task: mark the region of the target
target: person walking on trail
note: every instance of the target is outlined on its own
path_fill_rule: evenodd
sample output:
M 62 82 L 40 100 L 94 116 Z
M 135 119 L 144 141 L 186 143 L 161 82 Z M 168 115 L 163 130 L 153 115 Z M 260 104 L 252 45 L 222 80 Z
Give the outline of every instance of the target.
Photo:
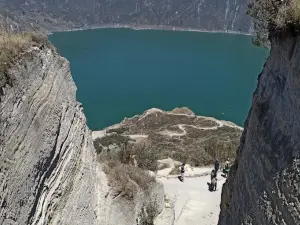
M 216 174 L 215 170 L 212 170 L 211 175 L 210 190 L 211 191 L 213 191 L 215 188 L 217 180 L 216 175 Z
M 213 178 L 216 178 L 216 175 L 215 170 L 212 170 L 211 175 L 211 180 L 212 182 Z
M 185 167 L 185 163 L 182 163 L 181 167 L 180 165 L 181 180 L 183 182 L 184 181 Z
M 215 173 L 217 173 L 219 169 L 220 165 L 218 159 L 216 159 L 215 163 L 214 167 L 215 165 Z
M 225 163 L 225 168 L 229 168 L 230 161 L 229 157 Z
M 223 172 L 226 178 L 227 177 L 228 177 L 229 170 L 229 166 L 230 162 L 229 161 L 229 157 L 225 163 L 225 166 L 223 170 Z
M 212 185 L 211 189 L 212 191 L 216 191 L 217 187 L 217 179 L 218 178 L 214 177 L 211 182 L 211 187 Z

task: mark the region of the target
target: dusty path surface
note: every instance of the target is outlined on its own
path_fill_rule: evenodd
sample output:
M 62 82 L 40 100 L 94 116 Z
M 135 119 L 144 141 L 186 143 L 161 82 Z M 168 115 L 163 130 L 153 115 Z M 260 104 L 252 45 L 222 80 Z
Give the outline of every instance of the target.
M 209 192 L 207 182 L 210 182 L 210 175 L 200 176 L 202 177 L 186 178 L 183 183 L 176 178 L 158 178 L 164 184 L 165 192 L 171 202 L 173 202 L 175 206 L 175 212 L 173 211 L 175 214 L 175 218 L 173 224 L 168 221 L 163 221 L 163 215 L 161 220 L 158 224 L 190 225 L 216 225 L 218 221 L 218 217 L 220 209 L 219 207 L 221 199 L 221 192 L 225 179 L 218 173 L 218 184 L 217 191 L 213 192 Z

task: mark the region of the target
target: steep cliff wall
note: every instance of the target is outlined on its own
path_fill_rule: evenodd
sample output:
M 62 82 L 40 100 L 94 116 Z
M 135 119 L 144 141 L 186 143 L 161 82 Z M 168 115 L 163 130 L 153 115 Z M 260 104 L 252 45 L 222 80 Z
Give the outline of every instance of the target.
M 57 1 L 35 0 L 28 0 L 24 1 L 16 0 L 0 0 L 0 14 L 3 14 L 5 18 L 9 17 L 18 22 L 22 25 L 27 23 L 34 27 L 45 28 L 49 30 L 57 30 L 75 28 L 87 28 L 91 26 L 125 25 L 134 26 L 156 26 L 160 25 L 164 26 L 189 28 L 211 30 L 219 30 L 223 31 L 230 30 L 246 32 L 250 32 L 251 22 L 249 17 L 245 15 L 245 12 L 248 0 L 164 0 L 160 1 L 152 0 L 117 0 L 113 1 L 99 0 L 88 0 L 84 1 L 78 0 Z
M 140 217 L 142 207 L 155 198 L 158 203 L 157 211 L 162 210 L 163 202 L 163 186 L 157 182 L 149 191 L 155 197 L 148 199 L 142 198 L 143 191 L 132 203 L 125 206 L 125 202 L 121 199 L 112 199 L 105 174 L 101 171 L 101 166 L 96 160 L 96 154 L 92 144 L 91 133 L 86 125 L 86 120 L 80 104 L 75 101 L 76 88 L 71 77 L 68 61 L 58 55 L 52 50 L 42 45 L 38 47 L 31 47 L 18 58 L 7 74 L 13 82 L 1 86 L 0 105 L 0 218 L 0 224 L 33 224 L 37 225 L 46 224 L 103 224 L 118 225 L 121 220 L 123 225 L 132 225 L 134 221 Z
M 300 39 L 298 35 L 285 30 L 284 34 L 272 34 L 271 41 L 272 46 L 270 55 L 259 78 L 258 86 L 253 97 L 252 107 L 248 116 L 235 164 L 232 168 L 229 178 L 223 188 L 219 225 L 238 225 L 242 224 L 253 225 L 295 225 L 300 224 L 300 148 L 299 144 L 300 130 L 300 66 L 299 62 L 300 56 Z

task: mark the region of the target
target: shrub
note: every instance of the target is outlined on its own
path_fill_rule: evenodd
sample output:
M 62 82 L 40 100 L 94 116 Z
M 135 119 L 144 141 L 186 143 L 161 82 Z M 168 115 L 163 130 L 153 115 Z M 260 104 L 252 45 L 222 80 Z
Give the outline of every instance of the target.
M 247 14 L 253 17 L 254 21 L 254 26 L 256 38 L 255 37 L 254 43 L 258 45 L 265 45 L 268 38 L 269 32 L 273 33 L 275 32 L 287 30 L 291 29 L 294 31 L 299 32 L 300 24 L 300 0 L 251 0 L 248 6 Z
M 114 144 L 119 145 L 119 146 L 123 144 L 127 144 L 130 139 L 129 137 L 113 133 L 113 134 L 105 136 L 101 138 L 97 138 L 94 142 L 96 141 L 98 145 L 101 144 L 103 146 L 108 147 L 110 145 Z
M 104 170 L 107 174 L 109 183 L 115 193 L 114 192 L 114 197 L 121 196 L 125 197 L 130 200 L 132 200 L 138 189 L 139 188 L 143 190 L 147 190 L 152 183 L 156 181 L 155 177 L 151 176 L 148 172 L 136 167 L 129 165 L 121 164 L 117 164 L 113 163 L 113 167 L 107 168 Z
M 157 201 L 153 200 L 155 201 L 150 201 L 148 205 L 142 207 L 139 217 L 140 219 L 141 220 L 136 223 L 139 225 L 154 225 L 154 220 L 158 214 L 158 205 Z
M 101 154 L 103 150 L 103 148 L 101 144 L 101 140 L 102 139 L 98 138 L 94 140 L 93 143 L 95 149 L 97 154 Z
M 134 145 L 132 152 L 136 157 L 137 163 L 139 168 L 146 170 L 150 170 L 156 172 L 158 167 L 158 162 L 156 161 L 160 158 L 158 158 L 159 155 L 157 151 L 151 144 L 145 143 L 136 143 L 138 144 Z
M 122 134 L 130 129 L 123 127 L 119 127 L 117 128 L 112 128 L 107 130 L 106 133 L 111 133 Z
M 291 22 L 296 24 L 299 25 L 300 21 L 300 0 L 291 0 L 291 3 L 289 9 L 288 7 L 288 11 L 289 17 Z

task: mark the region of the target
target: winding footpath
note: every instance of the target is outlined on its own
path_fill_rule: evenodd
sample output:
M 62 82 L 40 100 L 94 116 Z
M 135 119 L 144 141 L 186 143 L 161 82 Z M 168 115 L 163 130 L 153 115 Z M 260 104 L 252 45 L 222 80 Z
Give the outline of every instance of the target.
M 216 124 L 217 123 L 219 124 L 217 126 L 207 127 L 203 127 L 192 125 L 182 124 L 174 125 L 176 126 L 183 132 L 179 133 L 168 130 L 164 130 L 158 133 L 162 135 L 167 135 L 171 137 L 176 136 L 184 136 L 188 133 L 187 132 L 185 129 L 185 127 L 189 127 L 200 130 L 215 130 L 224 126 L 226 126 L 239 129 L 242 130 L 242 128 L 238 126 L 230 124 L 230 123 L 225 121 L 221 121 L 215 120 Z

